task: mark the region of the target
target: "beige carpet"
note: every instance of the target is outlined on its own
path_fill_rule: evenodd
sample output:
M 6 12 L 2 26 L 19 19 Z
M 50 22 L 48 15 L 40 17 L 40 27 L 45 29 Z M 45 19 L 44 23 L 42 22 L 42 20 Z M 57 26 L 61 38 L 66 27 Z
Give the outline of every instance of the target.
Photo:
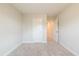
M 55 42 L 47 43 L 48 44 L 42 43 L 33 43 L 29 44 L 31 43 L 23 44 L 16 49 L 7 56 L 72 56 L 74 55 L 60 45 L 54 41 Z

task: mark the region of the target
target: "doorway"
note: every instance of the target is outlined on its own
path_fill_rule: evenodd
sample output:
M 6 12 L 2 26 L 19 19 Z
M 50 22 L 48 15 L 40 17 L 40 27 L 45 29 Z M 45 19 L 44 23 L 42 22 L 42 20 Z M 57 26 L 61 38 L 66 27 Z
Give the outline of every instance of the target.
M 55 40 L 56 42 L 58 37 L 57 34 L 58 36 L 57 29 L 58 26 L 57 25 L 57 20 L 58 19 L 54 18 L 51 17 L 47 19 L 47 42 L 50 43 L 48 42 L 53 42 Z

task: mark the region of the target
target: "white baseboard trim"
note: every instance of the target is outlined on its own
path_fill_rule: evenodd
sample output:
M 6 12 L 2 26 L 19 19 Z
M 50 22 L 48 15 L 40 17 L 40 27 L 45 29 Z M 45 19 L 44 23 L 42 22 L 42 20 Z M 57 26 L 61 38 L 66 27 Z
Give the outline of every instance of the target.
M 2 56 L 7 56 L 18 47 L 23 43 L 20 43 L 18 44 L 7 52 Z
M 47 43 L 47 41 L 24 41 L 21 43 Z
M 70 49 L 62 43 L 58 43 L 61 45 L 69 51 L 75 56 L 79 56 L 79 54 L 74 51 Z

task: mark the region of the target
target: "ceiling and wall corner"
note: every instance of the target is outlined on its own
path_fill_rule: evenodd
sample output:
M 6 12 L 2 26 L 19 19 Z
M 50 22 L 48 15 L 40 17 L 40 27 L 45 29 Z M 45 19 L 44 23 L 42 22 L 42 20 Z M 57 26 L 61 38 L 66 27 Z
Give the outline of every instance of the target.
M 19 3 L 17 4 L 16 2 L 15 4 L 11 4 L 18 9 L 21 13 L 26 14 L 47 14 L 49 16 L 56 16 L 61 12 L 68 6 L 71 4 L 65 3 Z

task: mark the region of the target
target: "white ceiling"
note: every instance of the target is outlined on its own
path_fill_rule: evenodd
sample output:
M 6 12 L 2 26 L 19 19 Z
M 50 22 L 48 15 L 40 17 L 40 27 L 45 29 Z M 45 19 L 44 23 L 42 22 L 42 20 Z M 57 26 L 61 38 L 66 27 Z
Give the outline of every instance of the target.
M 37 13 L 46 14 L 50 15 L 55 16 L 60 13 L 63 9 L 67 7 L 69 4 L 65 3 L 17 3 L 12 5 L 15 6 L 20 12 L 30 14 L 28 13 L 32 14 L 30 13 L 34 14 Z

